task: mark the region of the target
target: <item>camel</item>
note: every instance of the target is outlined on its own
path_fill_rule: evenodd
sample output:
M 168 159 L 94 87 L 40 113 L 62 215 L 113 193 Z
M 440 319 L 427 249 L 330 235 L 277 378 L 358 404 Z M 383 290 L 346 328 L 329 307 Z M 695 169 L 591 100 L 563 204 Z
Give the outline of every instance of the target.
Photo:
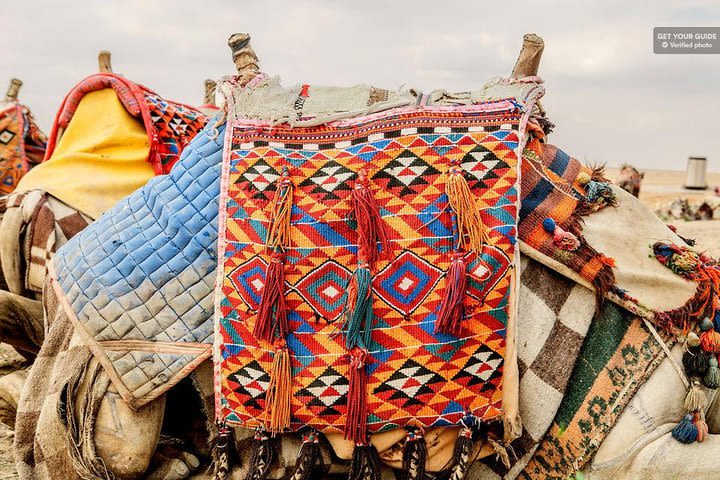
M 642 180 L 644 177 L 644 172 L 640 172 L 633 166 L 628 164 L 624 164 L 620 167 L 616 184 L 636 197 L 638 197 Z
M 711 453 L 719 440 L 715 392 L 693 384 L 695 408 L 684 408 L 684 386 L 688 381 L 680 366 L 684 348 L 698 348 L 691 335 L 677 346 L 659 322 L 695 295 L 695 284 L 676 276 L 648 254 L 641 238 L 663 239 L 680 246 L 683 242 L 633 197 L 603 181 L 599 169 L 588 174 L 576 160 L 540 140 L 525 155 L 523 176 L 538 172 L 555 172 L 554 189 L 571 198 L 567 191 L 603 191 L 588 207 L 584 228 L 552 225 L 550 245 L 580 242 L 584 251 L 596 254 L 602 272 L 614 272 L 615 288 L 608 288 L 606 278 L 589 279 L 567 262 L 567 255 L 548 256 L 520 233 L 523 262 L 515 338 L 517 358 L 521 365 L 517 376 L 519 413 L 524 425 L 502 442 L 480 442 L 474 449 L 470 478 L 551 478 L 559 473 L 563 477 L 582 470 L 591 478 L 661 478 L 665 474 L 712 478 L 716 470 Z M 132 390 L 132 380 L 118 378 L 118 364 L 92 334 L 73 316 L 57 277 L 51 275 L 45 284 L 44 313 L 49 329 L 22 393 L 17 418 L 16 456 L 19 473 L 24 478 L 107 478 L 188 478 L 208 456 L 207 436 L 227 442 L 209 421 L 204 432 L 195 422 L 212 411 L 212 374 L 208 356 L 209 335 L 188 346 L 183 369 L 168 376 L 164 370 L 153 377 L 149 390 Z M 156 179 L 109 211 L 104 220 L 120 214 L 140 198 L 163 198 L 164 191 L 176 192 L 186 174 L 210 180 L 205 186 L 216 214 L 225 122 L 222 117 L 194 138 L 169 176 Z M 229 83 L 251 93 L 260 69 L 247 35 L 235 35 L 230 42 L 240 74 Z M 437 429 L 426 432 L 427 473 L 447 470 L 457 429 Z M 273 449 L 275 457 L 264 477 L 277 479 L 291 472 L 302 444 L 299 435 L 281 435 Z M 372 440 L 384 464 L 383 478 L 395 478 L 390 468 L 402 466 L 404 432 Z M 347 471 L 352 449 L 328 438 L 321 442 L 320 452 L 328 477 Z M 216 216 L 212 215 L 192 226 L 203 265 L 212 265 L 217 232 Z M 527 78 L 537 72 L 542 42 L 537 36 L 529 36 L 512 78 Z M 674 425 L 689 410 L 706 419 L 707 428 L 702 443 L 680 444 L 672 436 L 688 439 L 689 420 L 680 431 Z M 228 473 L 233 478 L 242 478 L 247 472 L 252 432 L 236 428 L 234 442 L 245 461 Z M 164 428 L 182 439 L 196 453 L 175 453 L 169 462 L 154 460 L 154 453 L 168 460 L 164 443 L 158 441 Z M 593 375 L 583 370 L 601 341 L 612 338 L 617 347 Z M 64 258 L 101 233 L 107 222 L 91 225 L 62 250 Z M 592 393 L 604 377 L 613 386 L 612 407 L 576 392 L 579 388 Z M 195 291 L 197 306 L 212 300 L 214 281 Z M 174 223 L 184 218 L 183 202 L 161 208 Z M 556 172 L 559 161 L 569 166 L 575 178 L 568 180 Z M 205 311 L 205 317 L 188 319 L 201 331 L 213 317 Z M 158 350 L 141 358 L 152 363 L 154 356 L 180 353 Z M 571 433 L 588 442 L 563 444 Z M 196 405 L 179 416 L 178 402 Z M 617 229 L 619 223 L 634 221 L 634 230 Z M 572 381 L 590 377 L 592 385 L 571 385 Z M 117 351 L 138 346 L 114 344 Z M 186 292 L 176 289 L 174 295 L 181 300 Z M 548 361 L 552 375 L 540 368 Z M 596 401 L 586 412 L 579 406 Z M 204 273 L 214 279 L 214 266 Z M 523 199 L 532 199 L 531 192 L 522 192 Z M 193 432 L 179 424 L 191 423 Z M 537 140 L 546 136 L 536 129 Z M 178 377 L 190 377 L 192 385 Z
M 42 303 L 42 290 L 47 263 L 58 249 L 119 199 L 143 184 L 157 173 L 146 160 L 152 142 L 147 138 L 145 125 L 153 126 L 149 115 L 144 119 L 130 93 L 116 95 L 109 82 L 113 81 L 110 52 L 101 51 L 98 56 L 98 76 L 88 78 L 74 90 L 74 106 L 62 109 L 51 138 L 50 150 L 43 167 L 20 179 L 14 194 L 2 198 L 0 251 L 0 340 L 10 344 L 27 360 L 34 360 L 43 340 Z M 196 126 L 178 118 L 180 127 L 188 129 L 184 132 L 171 130 L 164 133 L 165 151 L 157 153 L 169 158 L 169 148 L 181 147 L 208 118 L 218 112 L 215 103 L 215 82 L 207 80 L 205 84 L 204 102 L 198 110 L 169 101 L 198 120 Z M 28 137 L 23 146 L 35 163 L 40 163 L 45 152 L 46 139 L 37 129 L 27 109 L 17 104 L 17 95 L 21 82 L 14 81 L 8 94 L 10 105 L 26 116 Z M 0 418 L 11 426 L 14 422 L 14 408 L 26 371 L 17 371 L 0 379 Z M 125 164 L 124 177 L 106 178 L 110 168 L 120 168 Z M 89 195 L 88 185 L 98 186 L 104 181 L 111 186 Z M 152 92 L 126 82 L 137 93 Z M 99 111 L 106 112 L 105 123 L 97 121 Z M 107 84 L 89 86 L 96 79 Z M 128 102 L 129 112 L 121 101 Z M 33 142 L 36 137 L 42 148 Z

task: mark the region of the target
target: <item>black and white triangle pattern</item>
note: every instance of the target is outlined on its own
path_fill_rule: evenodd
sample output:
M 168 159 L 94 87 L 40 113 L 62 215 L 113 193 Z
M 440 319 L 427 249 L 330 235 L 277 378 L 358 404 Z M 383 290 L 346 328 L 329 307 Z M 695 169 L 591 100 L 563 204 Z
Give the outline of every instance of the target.
M 461 168 L 471 177 L 469 180 L 473 180 L 478 182 L 482 188 L 489 188 L 484 180 L 496 179 L 499 177 L 495 170 L 509 168 L 508 164 L 500 159 L 492 152 L 480 145 L 479 145 L 462 157 L 460 164 Z
M 375 389 L 376 394 L 389 391 L 393 392 L 389 400 L 406 400 L 401 407 L 405 408 L 409 406 L 422 404 L 423 400 L 418 397 L 424 394 L 434 394 L 435 390 L 430 385 L 446 382 L 440 375 L 428 369 L 412 359 L 408 359 L 405 363 L 384 382 Z
M 275 191 L 277 181 L 280 177 L 280 173 L 263 159 L 260 159 L 244 171 L 235 182 L 237 184 L 247 184 L 247 189 L 256 192 L 255 197 L 262 198 L 266 200 L 270 200 L 271 193 Z
M 330 366 L 325 371 L 305 388 L 299 390 L 296 396 L 310 398 L 307 403 L 308 407 L 321 408 L 319 414 L 322 416 L 340 415 L 340 411 L 336 407 L 346 406 L 347 402 L 347 396 L 349 388 L 349 383 L 347 379 Z
M 382 179 L 387 181 L 387 188 L 400 188 L 399 195 L 413 195 L 419 193 L 411 187 L 419 185 L 426 185 L 430 183 L 428 177 L 441 174 L 438 170 L 429 164 L 409 150 L 404 150 L 400 155 L 391 161 L 381 170 L 374 175 L 372 179 Z
M 257 400 L 264 399 L 270 380 L 269 374 L 265 372 L 257 361 L 253 360 L 243 368 L 232 374 L 228 377 L 230 381 L 237 383 L 239 385 L 235 390 L 237 394 L 247 397 L 243 403 L 244 406 L 256 409 L 262 409 Z
M 349 180 L 355 176 L 355 173 L 333 160 L 329 160 L 312 175 L 301 183 L 299 187 L 311 187 L 310 193 L 320 195 L 323 200 L 335 200 L 340 199 L 337 192 L 351 190 L 351 186 Z
M 462 379 L 466 379 L 468 387 L 480 384 L 485 384 L 494 389 L 494 387 L 489 381 L 502 375 L 500 368 L 503 361 L 502 356 L 482 345 L 479 350 L 472 356 L 468 360 L 466 364 L 452 379 L 454 381 Z

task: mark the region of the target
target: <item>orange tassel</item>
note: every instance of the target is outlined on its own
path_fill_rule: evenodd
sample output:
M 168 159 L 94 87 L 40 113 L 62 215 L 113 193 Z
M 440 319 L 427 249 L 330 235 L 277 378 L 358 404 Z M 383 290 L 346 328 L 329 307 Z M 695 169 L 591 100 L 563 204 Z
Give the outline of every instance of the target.
M 275 192 L 273 200 L 273 210 L 270 218 L 271 223 L 268 230 L 266 243 L 268 247 L 274 249 L 280 247 L 285 247 L 289 246 L 290 232 L 290 225 L 293 197 L 293 186 L 287 168 L 284 168 L 279 181 L 278 187 Z
M 282 432 L 290 427 L 291 409 L 291 397 L 292 393 L 291 389 L 292 381 L 289 351 L 284 340 L 278 340 L 276 343 L 276 349 L 273 361 L 269 384 L 266 396 L 266 411 L 268 414 L 265 427 L 267 431 L 274 434 Z
M 352 200 L 355 218 L 357 222 L 358 242 L 358 259 L 371 265 L 379 259 L 381 254 L 387 258 L 390 250 L 389 239 L 384 221 L 379 213 L 379 208 L 375 199 L 372 194 L 365 170 L 360 170 L 358 177 L 352 192 Z M 378 249 L 378 242 L 381 248 L 381 253 Z
M 452 165 L 449 171 L 446 186 L 446 193 L 449 199 L 450 205 L 456 215 L 459 239 L 459 248 L 465 250 L 473 250 L 480 252 L 487 238 L 487 233 L 474 197 L 463 174 L 463 170 L 458 165 Z
M 460 325 L 464 317 L 464 301 L 467 283 L 466 266 L 464 252 L 454 252 L 451 264 L 446 275 L 446 284 L 435 326 L 435 333 L 445 333 L 458 336 L 460 329 Z
M 710 329 L 700 335 L 701 348 L 706 351 L 714 353 L 720 353 L 720 333 L 712 329 Z
M 349 379 L 348 408 L 347 419 L 344 430 L 345 438 L 355 443 L 364 445 L 367 441 L 367 403 L 366 376 L 365 365 L 367 352 L 359 348 L 355 348 L 351 354 Z

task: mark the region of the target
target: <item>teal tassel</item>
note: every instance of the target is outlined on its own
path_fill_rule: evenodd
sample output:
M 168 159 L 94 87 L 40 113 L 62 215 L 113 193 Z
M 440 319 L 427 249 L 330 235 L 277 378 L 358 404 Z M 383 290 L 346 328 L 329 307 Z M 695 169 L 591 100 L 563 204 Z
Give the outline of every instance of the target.
M 714 328 L 714 323 L 708 316 L 701 321 L 700 326 L 700 330 L 704 332 Z
M 372 308 L 372 293 L 371 289 L 372 277 L 371 273 L 367 265 L 360 265 L 356 270 L 347 287 L 347 303 L 345 311 L 345 318 L 343 329 L 346 335 L 346 345 L 349 350 L 359 345 L 364 348 L 368 348 L 371 338 Z
M 693 415 L 688 413 L 678 425 L 676 425 L 672 431 L 672 437 L 678 441 L 685 444 L 693 443 L 697 440 L 699 432 L 697 426 L 693 422 Z
M 709 367 L 707 372 L 703 379 L 703 384 L 707 387 L 713 389 L 717 389 L 720 384 L 720 371 L 718 368 L 718 360 L 714 355 L 709 358 Z
M 603 201 L 606 205 L 615 205 L 617 202 L 615 195 L 608 183 L 601 182 L 590 180 L 586 186 L 586 197 L 589 203 L 593 204 L 599 201 Z

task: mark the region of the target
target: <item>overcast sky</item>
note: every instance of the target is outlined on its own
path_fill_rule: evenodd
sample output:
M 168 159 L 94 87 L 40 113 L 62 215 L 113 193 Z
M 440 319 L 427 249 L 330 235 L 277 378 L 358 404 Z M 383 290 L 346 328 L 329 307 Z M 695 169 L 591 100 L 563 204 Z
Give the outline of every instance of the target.
M 97 70 L 96 55 L 101 48 L 111 50 L 114 70 L 159 92 L 162 96 L 192 104 L 202 101 L 203 80 L 231 73 L 233 68 L 226 40 L 232 32 L 249 32 L 264 71 L 281 77 L 287 86 L 299 83 L 345 85 L 364 83 L 387 88 L 412 86 L 425 91 L 435 88 L 467 90 L 477 88 L 493 76 L 510 74 L 525 32 L 535 32 L 544 38 L 546 46 L 539 74 L 546 80 L 545 107 L 557 127 L 550 140 L 579 159 L 616 165 L 627 162 L 646 168 L 684 169 L 688 154 L 709 155 L 711 170 L 720 171 L 720 55 L 653 55 L 651 29 L 655 26 L 720 26 L 720 0 L 656 0 L 651 2 L 559 0 L 529 1 L 494 0 L 272 1 L 125 0 L 121 2 L 88 2 L 84 7 L 69 7 L 82 2 L 39 0 L 5 0 L 2 7 L 0 84 L 15 76 L 25 81 L 20 99 L 32 108 L 43 129 L 49 133 L 54 114 L 66 92 L 83 77 Z

